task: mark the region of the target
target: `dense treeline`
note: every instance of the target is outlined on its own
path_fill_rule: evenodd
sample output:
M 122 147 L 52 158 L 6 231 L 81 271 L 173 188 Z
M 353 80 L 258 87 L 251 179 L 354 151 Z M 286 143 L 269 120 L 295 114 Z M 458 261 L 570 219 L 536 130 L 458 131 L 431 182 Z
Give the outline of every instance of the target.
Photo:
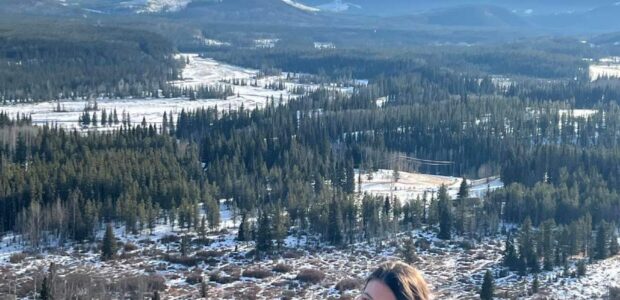
M 282 234 L 282 223 L 302 231 L 308 231 L 333 244 L 341 244 L 379 237 L 402 228 L 415 228 L 423 225 L 437 227 L 440 236 L 449 240 L 454 234 L 475 238 L 497 233 L 501 223 L 518 224 L 533 222 L 532 226 L 540 226 L 547 221 L 555 223 L 554 234 L 581 222 L 595 229 L 620 218 L 620 199 L 617 195 L 617 152 L 620 111 L 615 103 L 596 101 L 601 96 L 593 86 L 585 87 L 582 105 L 597 103 L 596 110 L 586 118 L 573 113 L 575 99 L 562 97 L 556 102 L 528 83 L 502 90 L 488 78 L 478 79 L 445 71 L 413 67 L 402 75 L 377 75 L 368 87 L 358 87 L 352 95 L 323 90 L 313 91 L 283 105 L 274 103 L 259 111 L 235 111 L 223 113 L 211 109 L 180 113 L 176 135 L 198 143 L 209 181 L 217 183 L 225 197 L 231 198 L 243 221 L 241 240 L 255 238 L 263 251 L 271 248 L 264 242 Z M 365 196 L 361 202 L 351 198 L 357 179 L 355 169 L 363 173 L 374 169 L 395 167 L 390 158 L 402 154 L 428 160 L 453 161 L 453 166 L 416 166 L 418 171 L 479 178 L 499 174 L 508 186 L 484 199 L 474 199 L 463 196 L 453 203 L 442 192 L 419 199 L 388 199 Z M 570 242 L 582 245 L 594 237 L 586 228 Z M 568 84 L 551 85 L 562 96 L 574 90 Z M 558 254 L 566 257 L 582 252 L 573 247 Z M 261 236 L 263 230 L 274 230 L 280 234 Z M 605 225 L 609 234 L 615 231 L 615 225 Z M 378 107 L 376 99 L 385 96 L 385 101 Z M 560 235 L 553 235 L 554 244 Z
M 179 70 L 184 62 L 173 59 L 173 45 L 160 36 L 149 32 L 124 28 L 88 25 L 76 22 L 70 22 L 62 24 L 54 23 L 27 24 L 17 23 L 13 26 L 4 23 L 0 31 L 0 101 L 38 101 L 56 99 L 67 99 L 88 98 L 94 96 L 119 97 L 135 96 L 139 97 L 158 96 L 158 91 L 167 85 L 167 81 L 180 78 Z
M 233 49 L 219 50 L 210 50 L 203 55 L 234 64 L 260 69 L 277 68 L 289 71 L 316 74 L 325 80 L 347 80 L 365 78 L 382 87 L 384 80 L 410 79 L 418 77 L 427 84 L 431 83 L 441 88 L 440 94 L 433 94 L 437 99 L 446 99 L 444 92 L 448 91 L 454 95 L 489 93 L 493 90 L 506 96 L 541 102 L 556 101 L 565 101 L 573 103 L 577 107 L 591 107 L 597 104 L 620 101 L 616 82 L 601 80 L 593 83 L 589 81 L 587 71 L 588 67 L 582 55 L 600 56 L 604 50 L 597 51 L 575 50 L 569 40 L 541 46 L 542 49 L 533 49 L 522 44 L 487 47 L 421 47 L 403 51 L 391 51 L 387 50 L 375 52 L 346 50 L 330 52 L 321 51 L 278 49 L 238 50 Z M 491 80 L 495 75 L 508 80 L 509 87 L 495 85 Z M 418 89 L 415 78 L 411 85 L 401 85 L 401 89 Z M 478 84 L 480 80 L 484 80 L 484 84 Z M 428 92 L 439 92 L 435 89 Z
M 496 46 L 422 46 L 396 51 L 387 49 L 367 51 L 344 50 L 327 52 L 318 50 L 282 49 L 257 49 L 252 51 L 231 49 L 209 49 L 206 55 L 235 64 L 257 68 L 266 67 L 276 67 L 284 70 L 317 74 L 344 76 L 350 75 L 356 78 L 374 78 L 379 74 L 397 75 L 406 73 L 421 66 L 442 67 L 468 74 L 498 74 L 523 78 L 572 79 L 576 78 L 587 80 L 587 63 L 582 60 L 583 55 L 598 55 L 591 50 L 586 53 L 560 53 L 555 49 L 531 49 L 521 45 L 517 48 L 512 45 L 498 45 Z M 566 41 L 561 44 L 565 49 L 573 46 Z
M 167 134 L 157 134 L 158 129 L 151 126 L 147 127 L 124 128 L 113 133 L 83 135 L 55 128 L 44 127 L 36 129 L 30 126 L 4 125 L 0 137 L 0 221 L 0 232 L 17 229 L 35 246 L 45 241 L 83 240 L 93 239 L 102 222 L 116 221 L 126 225 L 127 231 L 135 233 L 145 229 L 150 229 L 165 216 L 183 227 L 198 227 L 200 222 L 198 204 L 203 202 L 211 227 L 219 225 L 219 209 L 216 196 L 217 190 L 205 180 L 195 146 L 183 142 L 179 143 Z
M 330 221 L 319 217 L 328 215 L 329 209 L 322 214 L 311 212 L 315 204 L 322 209 L 332 206 L 351 228 L 351 234 L 356 237 L 361 224 L 356 216 L 364 209 L 346 196 L 355 190 L 353 169 L 392 168 L 386 158 L 398 152 L 428 159 L 456 161 L 455 168 L 441 171 L 451 173 L 462 172 L 474 177 L 488 176 L 501 171 L 505 182 L 537 183 L 545 181 L 545 174 L 555 174 L 548 164 L 522 164 L 529 159 L 536 159 L 537 147 L 568 148 L 609 153 L 617 142 L 614 107 L 609 107 L 605 118 L 606 129 L 597 124 L 597 117 L 586 119 L 560 113 L 561 104 L 540 105 L 495 97 L 448 101 L 437 104 L 360 109 L 320 110 L 320 101 L 311 101 L 315 98 L 328 97 L 328 93 L 320 91 L 284 106 L 272 105 L 261 111 L 236 111 L 222 114 L 213 109 L 181 113 L 176 133 L 179 138 L 191 138 L 200 144 L 200 151 L 210 181 L 217 182 L 223 194 L 233 199 L 241 214 L 251 214 L 270 206 L 291 210 L 288 214 L 293 224 L 304 222 L 318 226 L 315 230 L 329 240 L 327 232 L 322 232 Z M 594 173 L 589 177 L 581 171 L 556 182 L 558 188 L 570 181 L 580 187 L 564 187 L 574 192 L 581 187 L 574 200 L 564 197 L 565 192 L 548 192 L 532 191 L 530 196 L 521 195 L 521 199 L 502 197 L 496 194 L 476 211 L 467 211 L 467 205 L 458 205 L 448 210 L 462 218 L 455 227 L 459 233 L 478 234 L 496 232 L 490 224 L 497 224 L 500 220 L 519 224 L 529 216 L 537 225 L 549 218 L 557 218 L 557 223 L 568 224 L 588 214 L 595 216 L 594 223 L 619 217 L 620 201 L 614 195 L 616 177 L 612 173 L 602 178 Z M 576 168 L 592 168 L 587 160 L 572 159 L 568 164 L 558 157 L 557 164 L 565 167 L 574 164 Z M 511 178 L 511 171 L 539 165 L 543 172 L 524 172 L 520 178 Z M 582 128 L 596 128 L 598 139 L 584 142 L 579 138 L 588 132 Z M 421 207 L 434 207 L 430 198 L 416 204 L 416 199 L 402 199 Z M 440 213 L 427 212 L 424 223 L 442 218 Z M 472 225 L 474 216 L 488 215 L 489 220 Z M 582 205 L 571 204 L 579 213 L 571 213 L 567 209 L 569 201 L 581 201 Z M 539 195 L 546 193 L 559 195 L 546 200 Z M 516 167 L 507 158 L 521 150 L 514 160 Z M 613 171 L 613 162 L 601 162 Z M 239 174 L 240 179 L 231 178 L 230 174 Z M 356 95 L 362 102 L 368 101 L 363 96 Z M 498 208 L 506 206 L 503 216 Z M 434 171 L 434 167 L 428 167 L 422 171 Z M 403 217 L 399 215 L 397 223 L 402 223 Z M 387 199 L 392 206 L 396 199 Z M 530 211 L 519 215 L 518 210 Z M 379 199 L 383 208 L 385 199 Z

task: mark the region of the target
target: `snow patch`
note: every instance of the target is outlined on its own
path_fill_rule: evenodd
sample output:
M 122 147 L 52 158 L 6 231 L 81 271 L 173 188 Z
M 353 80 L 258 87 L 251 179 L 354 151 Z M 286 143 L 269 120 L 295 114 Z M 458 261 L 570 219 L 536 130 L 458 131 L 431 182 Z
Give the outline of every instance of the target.
M 291 0 L 281 0 L 285 3 L 295 8 L 308 12 L 315 13 L 320 11 L 320 9 L 314 7 L 308 6 L 298 2 Z
M 169 12 L 176 12 L 181 10 L 185 8 L 188 4 L 192 2 L 192 0 L 147 0 L 146 4 L 144 8 L 138 11 L 140 13 L 148 13 Z
M 393 170 L 381 169 L 370 174 L 366 173 L 361 174 L 361 188 L 359 183 L 355 183 L 362 193 L 366 193 L 377 196 L 395 196 L 402 201 L 407 202 L 415 200 L 420 196 L 420 200 L 426 192 L 428 200 L 432 194 L 437 194 L 437 193 L 442 184 L 448 188 L 448 194 L 455 199 L 463 178 L 444 176 L 414 173 L 400 171 L 398 182 L 393 179 Z M 471 196 L 478 197 L 483 197 L 488 191 L 492 191 L 504 187 L 502 182 L 497 176 L 476 180 L 468 180 Z M 356 170 L 356 176 L 360 173 Z
M 591 81 L 595 81 L 601 78 L 606 78 L 604 77 L 613 78 L 620 78 L 620 57 L 608 57 L 600 59 L 597 63 L 590 64 L 589 69 L 589 76 Z
M 349 10 L 352 8 L 356 8 L 361 9 L 361 6 L 350 3 L 344 2 L 341 1 L 343 0 L 335 0 L 335 1 L 321 5 L 317 6 L 320 9 L 325 11 L 336 12 L 344 12 Z

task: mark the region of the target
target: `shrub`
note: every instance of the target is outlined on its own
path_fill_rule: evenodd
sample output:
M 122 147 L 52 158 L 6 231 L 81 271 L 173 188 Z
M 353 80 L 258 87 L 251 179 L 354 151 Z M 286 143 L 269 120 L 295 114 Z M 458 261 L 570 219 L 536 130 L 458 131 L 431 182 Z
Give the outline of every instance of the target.
M 179 264 L 190 267 L 192 266 L 196 266 L 201 260 L 200 258 L 196 257 L 190 257 L 171 255 L 165 255 L 165 260 L 173 264 Z
M 123 249 L 125 252 L 129 252 L 137 250 L 139 248 L 134 244 L 129 242 L 124 245 Z
M 232 283 L 239 280 L 239 277 L 230 276 L 221 274 L 222 273 L 215 272 L 210 275 L 209 280 L 220 284 L 227 284 Z
M 620 300 L 620 287 L 609 287 L 609 300 Z
M 351 278 L 347 278 L 342 280 L 336 284 L 335 288 L 341 293 L 346 291 L 351 290 L 357 289 L 360 285 L 360 281 L 356 279 Z
M 175 242 L 179 242 L 180 240 L 180 238 L 176 235 L 166 235 L 160 239 L 160 242 L 165 244 Z
M 425 239 L 418 239 L 415 244 L 420 250 L 425 251 L 429 250 L 431 247 L 431 242 Z
M 242 276 L 245 277 L 261 279 L 267 278 L 273 275 L 271 271 L 263 269 L 257 268 L 255 269 L 247 269 L 243 271 Z
M 474 248 L 475 247 L 474 243 L 470 241 L 464 240 L 459 243 L 459 247 L 465 250 L 470 250 Z
M 302 252 L 298 251 L 287 251 L 282 254 L 283 259 L 284 258 L 291 259 L 297 259 L 303 256 L 304 255 Z
M 117 256 L 121 259 L 130 259 L 138 256 L 138 253 L 136 252 L 132 253 L 124 252 L 119 256 Z
M 24 253 L 20 252 L 21 253 L 15 253 L 11 255 L 9 259 L 10 263 L 15 264 L 20 263 L 28 256 Z
M 198 238 L 191 242 L 193 243 L 193 244 L 201 246 L 207 246 L 211 244 L 212 242 L 212 240 L 208 238 Z
M 204 260 L 206 260 L 212 258 L 219 257 L 223 255 L 223 251 L 209 250 L 205 250 L 207 251 L 199 251 L 194 255 Z
M 163 276 L 157 275 L 150 275 L 146 277 L 146 279 L 147 285 L 149 290 L 158 291 L 162 291 L 166 290 L 167 287 L 165 283 L 165 279 Z
M 280 263 L 280 264 L 275 265 L 272 270 L 275 272 L 280 273 L 288 273 L 292 271 L 292 267 L 288 265 Z
M 319 270 L 311 269 L 302 269 L 298 274 L 296 278 L 296 280 L 298 280 L 302 282 L 316 284 L 316 283 L 320 283 L 325 277 L 325 273 Z
M 190 273 L 190 274 L 186 276 L 186 282 L 191 285 L 193 285 L 204 282 L 203 281 L 203 277 L 202 274 L 198 273 L 194 272 L 196 273 Z

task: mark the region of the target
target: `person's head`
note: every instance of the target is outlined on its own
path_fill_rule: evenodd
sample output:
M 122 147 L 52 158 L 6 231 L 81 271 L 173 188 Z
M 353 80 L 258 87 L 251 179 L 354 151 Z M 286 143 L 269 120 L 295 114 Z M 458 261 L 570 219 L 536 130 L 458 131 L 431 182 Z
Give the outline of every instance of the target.
M 406 264 L 399 262 L 389 262 L 381 265 L 368 277 L 363 293 L 358 299 L 363 300 L 430 300 L 430 293 L 426 282 L 423 278 L 418 270 Z

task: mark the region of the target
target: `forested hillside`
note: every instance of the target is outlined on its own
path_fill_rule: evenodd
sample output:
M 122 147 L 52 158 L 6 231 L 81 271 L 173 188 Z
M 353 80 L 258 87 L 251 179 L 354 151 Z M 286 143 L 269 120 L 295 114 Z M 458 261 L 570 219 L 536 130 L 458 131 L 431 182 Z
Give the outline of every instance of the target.
M 219 209 L 215 197 L 215 190 L 205 180 L 195 147 L 184 142 L 179 143 L 168 135 L 156 133 L 158 129 L 151 126 L 125 129 L 112 133 L 93 134 L 86 136 L 56 128 L 32 128 L 26 119 L 16 123 L 0 122 L 0 199 L 1 231 L 16 230 L 25 234 L 33 246 L 47 245 L 51 242 L 93 240 L 102 223 L 114 221 L 124 223 L 131 232 L 153 227 L 162 214 L 174 210 L 183 226 L 193 226 L 197 224 L 198 203 L 204 203 L 208 210 L 216 213 L 209 221 L 217 226 Z
M 160 36 L 146 31 L 108 26 L 99 26 L 73 22 L 60 23 L 54 22 L 16 22 L 0 24 L 0 100 L 4 103 L 11 101 L 22 102 L 61 99 L 72 99 L 105 96 L 110 97 L 123 97 L 134 96 L 141 97 L 158 96 L 157 91 L 166 86 L 167 81 L 180 78 L 178 71 L 182 64 L 173 58 L 173 45 Z

